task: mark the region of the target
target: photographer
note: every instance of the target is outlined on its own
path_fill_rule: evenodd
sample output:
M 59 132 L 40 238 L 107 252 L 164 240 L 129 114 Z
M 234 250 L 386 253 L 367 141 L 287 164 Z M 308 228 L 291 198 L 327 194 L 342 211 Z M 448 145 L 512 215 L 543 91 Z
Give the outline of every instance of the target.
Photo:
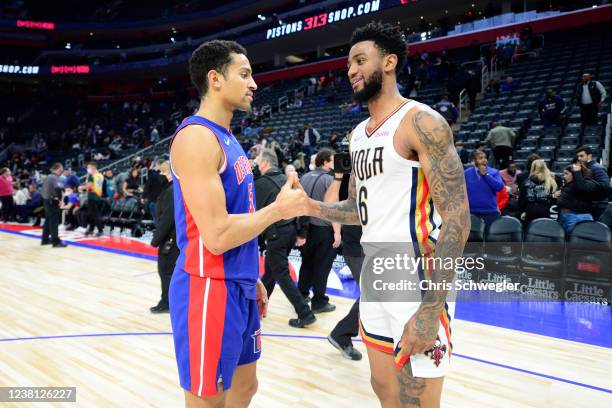
M 159 195 L 156 205 L 156 227 L 151 244 L 154 247 L 158 247 L 158 271 L 161 281 L 161 298 L 157 305 L 150 308 L 151 313 L 165 313 L 169 312 L 168 290 L 175 265 L 180 252 L 176 242 L 176 232 L 174 218 L 174 195 L 172 179 L 169 162 L 165 161 L 159 167 L 160 175 L 168 180 L 166 187 Z
M 261 280 L 270 298 L 277 281 L 283 292 L 294 308 L 297 314 L 297 319 L 289 319 L 289 326 L 302 328 L 317 321 L 309 306 L 296 287 L 290 275 L 288 265 L 288 256 L 294 244 L 303 245 L 304 239 L 298 237 L 296 219 L 279 221 L 267 228 L 262 235 L 266 245 L 265 264 L 265 272 Z M 278 167 L 278 157 L 273 149 L 264 148 L 256 160 L 261 176 L 255 179 L 256 202 L 260 209 L 265 207 L 274 202 L 281 188 L 288 179 Z

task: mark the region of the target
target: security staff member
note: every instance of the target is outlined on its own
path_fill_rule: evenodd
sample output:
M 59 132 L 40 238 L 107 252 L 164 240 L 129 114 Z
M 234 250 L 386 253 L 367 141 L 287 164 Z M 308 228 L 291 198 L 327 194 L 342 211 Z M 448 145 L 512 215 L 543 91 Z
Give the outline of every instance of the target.
M 583 73 L 581 82 L 577 85 L 576 93 L 577 105 L 580 106 L 581 114 L 581 120 L 583 127 L 589 125 L 596 125 L 598 121 L 598 112 L 602 103 L 606 98 L 606 90 L 600 82 L 594 81 L 589 73 Z
M 150 308 L 151 313 L 165 313 L 169 312 L 169 305 L 168 292 L 171 279 L 176 262 L 180 252 L 176 242 L 176 231 L 174 219 L 174 199 L 172 177 L 170 170 L 170 166 L 168 161 L 164 161 L 159 166 L 160 177 L 164 178 L 169 181 L 164 190 L 160 193 L 156 203 L 156 228 L 151 243 L 152 247 L 158 247 L 158 260 L 157 265 L 161 283 L 161 298 L 157 305 Z
M 317 321 L 308 304 L 296 287 L 290 275 L 288 265 L 288 256 L 297 239 L 297 219 L 279 221 L 266 229 L 262 234 L 266 245 L 265 264 L 265 271 L 262 281 L 270 297 L 277 281 L 281 289 L 296 311 L 298 318 L 289 320 L 289 326 L 303 328 Z M 265 147 L 256 160 L 261 176 L 255 180 L 255 189 L 257 206 L 261 209 L 274 202 L 281 188 L 288 179 L 278 167 L 278 159 L 274 150 Z M 302 238 L 298 243 L 304 243 Z
M 45 214 L 45 221 L 44 221 L 41 245 L 47 245 L 52 244 L 53 247 L 58 248 L 66 247 L 66 245 L 60 241 L 58 234 L 58 227 L 61 216 L 59 204 L 61 199 L 62 191 L 59 182 L 59 177 L 63 172 L 63 166 L 59 163 L 55 163 L 51 168 L 51 172 L 44 181 L 41 192 Z

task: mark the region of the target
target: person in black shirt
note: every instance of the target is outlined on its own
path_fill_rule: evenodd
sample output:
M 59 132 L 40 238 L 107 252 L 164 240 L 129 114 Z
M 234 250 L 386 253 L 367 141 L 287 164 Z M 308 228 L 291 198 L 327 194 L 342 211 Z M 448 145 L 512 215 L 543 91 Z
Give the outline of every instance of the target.
M 289 326 L 302 328 L 314 323 L 316 318 L 306 301 L 295 285 L 290 275 L 288 265 L 288 255 L 296 242 L 298 234 L 296 219 L 279 221 L 267 228 L 262 235 L 266 245 L 265 266 L 265 272 L 261 280 L 265 287 L 269 298 L 277 281 L 281 289 L 294 308 L 298 317 L 289 321 Z M 273 149 L 264 148 L 257 159 L 257 164 L 262 175 L 255 180 L 256 203 L 259 209 L 263 208 L 274 202 L 281 188 L 286 182 L 287 178 L 278 167 L 278 159 Z M 303 238 L 299 243 L 303 244 Z
M 123 185 L 123 191 L 124 197 L 136 197 L 142 190 L 139 170 L 137 168 L 133 168 L 130 173 Z
M 162 160 L 157 160 L 154 165 L 154 166 L 148 173 L 147 180 L 145 184 L 143 196 L 143 204 L 146 200 L 146 207 L 153 220 L 157 222 L 156 215 L 156 203 L 161 193 L 166 188 L 166 178 L 160 175 L 160 166 L 166 161 Z
M 161 282 L 161 298 L 157 305 L 150 308 L 151 313 L 165 313 L 169 312 L 169 305 L 168 292 L 171 279 L 176 262 L 180 252 L 176 242 L 176 232 L 174 218 L 174 199 L 172 179 L 169 164 L 167 161 L 159 165 L 160 175 L 168 181 L 165 188 L 159 195 L 156 208 L 156 227 L 151 244 L 154 247 L 158 247 L 158 272 Z
M 358 335 L 359 321 L 359 299 L 357 299 L 346 316 L 341 320 L 337 324 L 328 336 L 328 340 L 334 347 L 338 349 L 345 358 L 356 361 L 361 360 L 362 355 L 358 350 L 354 348 L 351 339 Z M 359 225 L 341 225 L 341 231 L 342 253 L 346 263 L 350 270 L 355 282 L 359 283 L 362 266 L 364 259 L 364 254 L 360 242 L 363 228 Z M 337 174 L 325 195 L 325 201 L 333 202 L 346 199 L 348 195 L 348 189 L 349 175 L 341 175 Z

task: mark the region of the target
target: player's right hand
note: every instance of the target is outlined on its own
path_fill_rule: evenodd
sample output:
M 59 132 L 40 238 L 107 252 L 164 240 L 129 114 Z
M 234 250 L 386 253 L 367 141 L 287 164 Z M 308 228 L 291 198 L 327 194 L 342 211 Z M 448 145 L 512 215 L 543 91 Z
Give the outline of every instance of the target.
M 281 189 L 275 201 L 277 209 L 280 215 L 281 219 L 290 219 L 299 216 L 307 215 L 308 204 L 309 200 L 307 195 L 301 187 L 296 173 L 290 173 L 285 184 Z

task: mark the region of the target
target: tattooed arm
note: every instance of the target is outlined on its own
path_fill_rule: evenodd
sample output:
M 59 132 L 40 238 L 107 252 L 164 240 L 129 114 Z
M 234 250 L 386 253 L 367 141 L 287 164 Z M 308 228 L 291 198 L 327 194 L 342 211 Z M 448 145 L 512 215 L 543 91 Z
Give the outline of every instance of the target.
M 454 147 L 452 133 L 445 119 L 433 110 L 426 108 L 419 108 L 409 111 L 402 123 L 405 127 L 408 141 L 412 149 L 416 151 L 430 189 L 433 202 L 443 221 L 434 254 L 435 258 L 442 259 L 450 258 L 455 259 L 462 257 L 464 248 L 470 229 L 470 218 L 463 167 Z M 440 315 L 444 308 L 447 294 L 447 290 L 427 290 L 419 309 L 406 325 L 400 345 L 404 354 L 421 353 L 434 346 L 438 331 Z M 434 262 L 434 268 L 431 279 L 433 283 L 452 283 L 455 272 L 453 268 L 445 268 L 448 262 Z
M 336 202 L 322 202 L 310 199 L 309 204 L 309 209 L 307 215 L 319 218 L 333 223 L 355 225 L 360 225 L 356 197 L 356 184 L 354 172 L 352 172 L 349 179 L 348 198 L 342 201 Z M 333 185 L 338 182 L 333 182 L 330 188 L 339 188 L 339 182 L 337 187 Z M 326 193 L 326 201 L 328 197 Z M 336 198 L 337 201 L 337 193 Z

